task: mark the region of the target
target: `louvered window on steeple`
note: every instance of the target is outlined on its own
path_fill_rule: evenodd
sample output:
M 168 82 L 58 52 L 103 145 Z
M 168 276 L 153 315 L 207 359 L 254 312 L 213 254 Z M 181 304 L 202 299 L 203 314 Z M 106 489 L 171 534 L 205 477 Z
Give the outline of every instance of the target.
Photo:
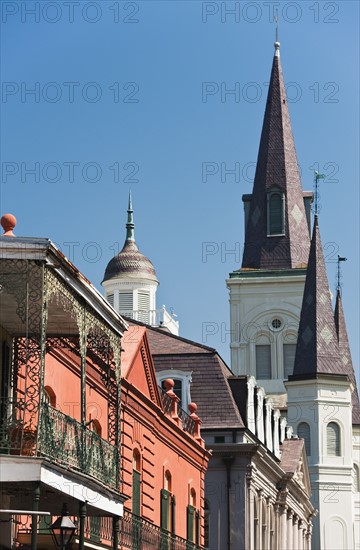
M 111 304 L 109 305 L 114 306 L 114 294 L 112 293 L 113 294 L 108 294 L 107 297 L 107 301 Z
M 256 377 L 258 380 L 263 379 L 271 379 L 271 345 L 256 345 Z
M 284 233 L 284 194 L 277 192 L 273 192 L 268 195 L 268 236 L 283 235 Z
M 122 312 L 126 312 L 129 317 L 133 309 L 133 292 L 126 292 L 120 291 L 119 294 L 119 311 Z
M 296 349 L 296 344 L 284 344 L 283 347 L 283 351 L 284 373 L 284 378 L 286 379 L 293 374 L 294 365 Z
M 297 433 L 298 437 L 304 439 L 305 444 L 306 454 L 307 456 L 311 456 L 311 447 L 310 430 L 310 426 L 306 422 L 302 422 L 298 425 L 297 429 Z
M 341 456 L 340 447 L 340 428 L 338 424 L 334 422 L 332 422 L 327 425 L 326 431 L 327 429 L 327 456 Z

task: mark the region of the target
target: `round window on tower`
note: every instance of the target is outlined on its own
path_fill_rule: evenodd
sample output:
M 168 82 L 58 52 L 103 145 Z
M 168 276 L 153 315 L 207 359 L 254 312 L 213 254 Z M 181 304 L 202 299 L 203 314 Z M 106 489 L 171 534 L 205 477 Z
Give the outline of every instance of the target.
M 271 323 L 272 328 L 275 330 L 279 330 L 281 328 L 282 324 L 281 320 L 278 318 L 274 318 Z

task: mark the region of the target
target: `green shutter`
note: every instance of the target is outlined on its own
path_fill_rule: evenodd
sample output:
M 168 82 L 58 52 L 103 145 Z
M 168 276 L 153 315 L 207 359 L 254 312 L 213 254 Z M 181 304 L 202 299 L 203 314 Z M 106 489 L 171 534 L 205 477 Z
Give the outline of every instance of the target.
M 141 493 L 141 473 L 135 470 L 133 470 L 133 484 L 132 505 L 132 513 L 138 516 L 140 516 Z
M 196 511 L 196 516 L 195 541 L 197 545 L 200 545 L 200 519 L 201 521 L 200 511 Z
M 187 507 L 187 540 L 191 542 L 194 542 L 194 527 L 195 513 L 195 509 L 193 506 L 189 505 Z
M 162 529 L 169 530 L 169 512 L 170 494 L 167 490 L 163 489 L 161 491 L 161 508 L 160 513 L 161 511 L 160 525 Z
M 176 502 L 175 495 L 171 495 L 171 533 L 175 534 L 176 532 L 176 525 L 175 521 L 176 515 Z

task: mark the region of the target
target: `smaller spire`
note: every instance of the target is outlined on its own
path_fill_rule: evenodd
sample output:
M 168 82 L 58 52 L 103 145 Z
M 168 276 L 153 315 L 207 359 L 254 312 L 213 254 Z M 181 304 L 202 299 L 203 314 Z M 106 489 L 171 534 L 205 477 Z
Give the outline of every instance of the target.
M 134 228 L 133 212 L 132 205 L 132 201 L 131 190 L 129 193 L 128 208 L 127 213 L 128 211 L 128 217 L 126 227 L 127 232 L 126 233 L 126 241 L 134 241 L 135 243 Z

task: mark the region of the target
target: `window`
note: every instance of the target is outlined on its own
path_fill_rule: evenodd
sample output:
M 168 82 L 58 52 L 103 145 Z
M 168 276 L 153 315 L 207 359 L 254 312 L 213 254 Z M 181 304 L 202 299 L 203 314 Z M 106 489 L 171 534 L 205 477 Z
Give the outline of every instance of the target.
M 51 387 L 49 386 L 45 386 L 44 389 L 44 399 L 45 403 L 51 405 L 52 407 L 56 407 L 56 397 L 55 393 Z
M 256 378 L 260 380 L 261 379 L 271 379 L 271 349 L 270 345 L 256 345 Z
M 268 236 L 277 235 L 284 235 L 284 195 L 279 192 L 273 192 L 268 195 Z
M 283 351 L 284 373 L 284 378 L 289 379 L 287 378 L 293 374 L 296 350 L 296 344 L 284 344 L 283 347 Z
M 175 533 L 175 509 L 176 505 L 175 496 L 171 492 L 171 487 L 172 483 L 170 471 L 166 470 L 164 478 L 164 489 L 161 490 L 160 495 L 161 502 L 160 507 L 160 525 L 161 529 Z
M 178 369 L 169 369 L 157 373 L 157 377 L 158 383 L 161 387 L 165 391 L 164 381 L 169 378 L 173 380 L 174 384 L 173 391 L 180 398 L 179 406 L 187 412 L 188 412 L 188 406 L 191 402 L 190 389 L 191 379 L 192 372 L 185 372 Z
M 225 443 L 225 436 L 214 436 L 214 443 L 217 444 Z
M 182 408 L 182 380 L 177 379 L 173 379 L 174 383 L 173 391 L 178 398 L 180 399 L 179 404 Z M 166 392 L 165 382 L 166 381 L 162 381 L 161 386 L 164 392 L 165 390 Z
M 111 306 L 114 307 L 114 294 L 112 293 L 113 294 L 108 294 L 107 297 L 107 299 Z
M 136 449 L 133 453 L 133 478 L 132 483 L 133 487 L 132 496 L 132 513 L 138 516 L 142 515 L 141 514 L 141 487 L 140 454 Z
M 327 456 L 341 456 L 340 441 L 340 428 L 338 424 L 334 422 L 328 424 L 326 429 L 327 433 Z
M 190 502 L 187 508 L 187 541 L 194 543 L 199 544 L 200 538 L 200 513 L 196 509 L 196 493 L 194 489 L 191 489 L 190 494 Z
M 306 455 L 309 456 L 311 455 L 311 449 L 310 430 L 310 426 L 306 422 L 302 422 L 298 425 L 297 432 L 298 437 L 303 438 L 305 443 Z
M 148 291 L 138 291 L 138 311 L 137 320 L 138 320 L 145 323 L 149 323 L 150 300 L 150 295 Z
M 125 292 L 121 291 L 120 293 L 119 291 L 119 310 L 120 312 L 124 312 L 131 313 L 133 309 L 133 292 Z

